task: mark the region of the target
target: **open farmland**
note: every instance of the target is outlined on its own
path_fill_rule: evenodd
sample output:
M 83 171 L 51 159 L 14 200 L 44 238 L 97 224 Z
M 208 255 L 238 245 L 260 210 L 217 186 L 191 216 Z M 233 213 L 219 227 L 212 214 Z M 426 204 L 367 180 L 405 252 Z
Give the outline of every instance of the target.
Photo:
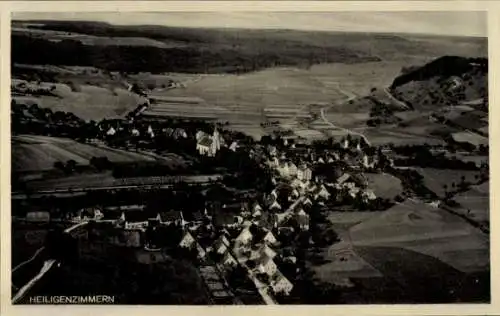
M 400 131 L 396 128 L 391 130 L 387 129 L 387 130 L 379 128 L 376 129 L 372 128 L 367 128 L 363 133 L 370 141 L 374 146 L 381 145 L 385 145 L 391 143 L 397 145 L 421 145 L 425 144 L 434 145 L 444 145 L 445 141 L 439 138 L 428 135 L 427 136 L 407 133 Z
M 452 136 L 454 140 L 454 141 L 462 143 L 469 143 L 475 145 L 473 146 L 487 145 L 489 144 L 489 140 L 488 138 L 472 132 L 468 131 L 464 131 L 464 132 L 453 133 Z
M 69 160 L 75 160 L 77 164 L 88 165 L 89 161 L 92 157 L 106 157 L 113 162 L 156 161 L 152 157 L 140 154 L 102 146 L 96 146 L 79 143 L 69 139 L 50 137 L 28 135 L 12 136 L 12 153 L 13 171 L 40 171 L 53 169 L 55 161 L 65 162 Z
M 489 267 L 489 241 L 488 237 L 459 217 L 442 210 L 417 201 L 406 200 L 405 202 L 350 228 L 350 237 L 354 247 L 383 247 L 402 248 L 434 257 L 463 272 L 484 271 Z M 369 259 L 369 263 L 374 264 Z
M 396 283 L 401 294 L 391 299 L 391 303 L 397 302 L 402 303 L 438 303 L 481 302 L 485 303 L 490 301 L 489 290 L 488 270 L 477 273 L 464 273 L 441 261 L 432 256 L 403 248 L 380 246 L 372 247 L 355 247 L 356 251 L 383 274 L 384 278 Z M 376 294 L 371 303 L 379 301 Z M 381 292 L 385 292 L 382 287 Z M 389 284 L 390 288 L 394 286 Z
M 461 170 L 442 169 L 426 168 L 415 168 L 423 177 L 424 185 L 429 189 L 441 197 L 445 197 L 445 192 L 444 185 L 446 185 L 448 191 L 454 190 L 453 183 L 457 188 L 461 181 L 461 177 L 464 176 L 466 182 L 473 183 L 477 183 L 476 177 L 479 173 L 477 171 Z
M 368 182 L 368 188 L 372 189 L 377 197 L 385 198 L 390 199 L 394 199 L 398 195 L 402 193 L 403 189 L 401 182 L 401 180 L 389 174 L 384 173 L 380 174 L 376 173 L 365 173 L 364 175 Z
M 43 82 L 37 87 L 46 89 L 55 88 L 52 92 L 55 96 L 35 96 L 27 94 L 21 95 L 18 94 L 13 96 L 13 100 L 18 103 L 31 104 L 37 104 L 43 108 L 49 108 L 55 111 L 62 111 L 71 112 L 80 117 L 87 120 L 92 119 L 96 120 L 104 118 L 110 118 L 124 115 L 146 100 L 128 91 L 124 88 L 105 88 L 93 85 L 81 84 L 82 85 L 73 83 L 73 88 L 64 83 L 57 83 Z
M 469 190 L 459 194 L 455 195 L 453 199 L 460 204 L 458 208 L 454 208 L 454 210 L 463 215 L 471 219 L 484 225 L 489 225 L 490 207 L 490 197 L 489 182 L 485 182 L 484 184 L 472 186 Z
M 334 104 L 345 100 L 347 91 L 362 94 L 368 92 L 371 86 L 380 85 L 380 76 L 385 77 L 383 85 L 389 85 L 394 76 L 398 74 L 403 64 L 399 62 L 382 62 L 358 65 L 354 64 L 325 64 L 313 66 L 309 69 L 289 68 L 274 68 L 241 75 L 222 74 L 218 75 L 200 75 L 196 77 L 190 74 L 184 74 L 174 73 L 165 75 L 178 82 L 184 82 L 183 88 L 173 89 L 155 90 L 155 94 L 164 97 L 197 97 L 203 99 L 209 104 L 224 108 L 228 111 L 221 115 L 231 121 L 261 122 L 266 117 L 270 119 L 304 118 L 310 117 L 308 106 L 312 104 Z M 369 118 L 367 113 L 353 113 L 346 115 L 345 120 L 353 126 Z M 141 74 L 141 80 L 150 80 L 159 76 Z M 348 91 L 339 90 L 339 82 L 342 82 L 342 88 Z
M 151 96 L 151 104 L 141 115 L 148 117 L 175 117 L 207 119 L 216 119 L 225 113 L 225 109 L 220 107 L 207 104 L 204 100 L 199 98 L 177 97 L 168 97 L 164 96 L 160 97 L 156 96 Z

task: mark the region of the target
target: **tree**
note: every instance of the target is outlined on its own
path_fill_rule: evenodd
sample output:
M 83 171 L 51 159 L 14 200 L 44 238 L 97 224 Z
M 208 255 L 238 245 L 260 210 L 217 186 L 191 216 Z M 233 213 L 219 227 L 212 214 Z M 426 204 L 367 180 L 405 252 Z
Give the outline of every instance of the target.
M 77 163 L 75 162 L 77 161 L 70 159 L 72 160 L 68 160 L 66 164 L 66 169 L 68 172 L 72 172 L 75 171 Z
M 55 169 L 64 170 L 65 168 L 64 164 L 62 162 L 58 161 L 55 161 L 53 165 Z

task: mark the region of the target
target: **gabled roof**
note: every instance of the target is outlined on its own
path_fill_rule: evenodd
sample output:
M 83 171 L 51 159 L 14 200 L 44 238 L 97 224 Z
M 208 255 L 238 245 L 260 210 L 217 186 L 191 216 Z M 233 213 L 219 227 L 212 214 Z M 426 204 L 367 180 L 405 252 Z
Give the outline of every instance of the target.
M 269 208 L 272 209 L 280 209 L 282 208 L 280 204 L 276 201 L 274 201 L 270 206 Z
M 341 184 L 348 180 L 350 177 L 350 175 L 346 173 L 345 172 L 342 176 L 337 179 L 337 183 Z
M 212 139 L 208 136 L 202 136 L 198 142 L 198 145 L 202 146 L 206 146 L 208 147 L 212 145 Z
M 229 260 L 237 262 L 236 258 L 234 258 L 229 251 L 226 251 L 223 258 L 223 262 L 225 262 Z

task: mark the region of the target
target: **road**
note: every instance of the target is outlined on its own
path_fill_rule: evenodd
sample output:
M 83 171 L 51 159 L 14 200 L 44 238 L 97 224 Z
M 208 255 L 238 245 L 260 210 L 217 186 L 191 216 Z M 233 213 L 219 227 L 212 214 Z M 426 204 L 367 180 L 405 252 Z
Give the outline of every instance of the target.
M 322 120 L 333 128 L 342 130 L 349 134 L 351 134 L 359 136 L 364 139 L 365 143 L 371 146 L 371 144 L 367 137 L 363 134 L 343 127 L 336 125 L 329 121 L 326 117 L 325 112 L 328 107 L 323 107 L 320 111 Z M 345 100 L 341 102 L 339 102 L 339 105 L 350 101 L 355 99 L 357 96 L 351 92 L 346 90 L 342 89 L 339 83 L 336 83 L 339 91 L 340 92 L 346 96 Z
M 390 92 L 388 88 L 384 88 L 384 91 L 385 93 L 388 97 L 390 99 L 399 106 L 406 110 L 410 110 L 409 106 L 403 102 L 399 100 Z
M 56 264 L 58 264 L 56 260 L 50 259 L 45 261 L 39 273 L 34 277 L 16 293 L 12 300 L 13 304 L 17 303 L 22 300 L 28 291 Z M 76 229 L 85 225 L 89 222 L 83 221 L 72 226 L 63 231 L 66 233 L 69 233 Z M 16 270 L 21 266 L 33 260 L 41 251 L 44 247 L 38 249 L 32 258 L 22 263 L 15 268 L 14 268 L 12 272 Z
M 24 297 L 29 290 L 56 264 L 56 260 L 52 259 L 44 262 L 44 264 L 41 269 L 40 272 L 25 285 L 19 290 L 13 298 L 12 301 L 13 304 L 17 303 L 24 298 Z
M 19 264 L 15 267 L 12 269 L 11 273 L 13 273 L 17 271 L 18 269 L 32 261 L 42 252 L 45 247 L 42 246 L 42 247 L 37 250 L 31 258 Z

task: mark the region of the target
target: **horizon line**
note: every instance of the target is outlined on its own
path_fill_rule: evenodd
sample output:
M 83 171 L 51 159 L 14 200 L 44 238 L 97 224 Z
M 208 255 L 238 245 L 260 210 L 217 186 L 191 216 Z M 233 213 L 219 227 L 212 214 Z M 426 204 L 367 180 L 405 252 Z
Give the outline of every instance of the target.
M 434 33 L 408 32 L 401 31 L 399 32 L 359 30 L 336 30 L 314 29 L 304 29 L 285 27 L 243 27 L 231 26 L 227 27 L 221 26 L 181 26 L 161 24 L 132 24 L 114 23 L 107 21 L 87 20 L 51 19 L 21 19 L 11 19 L 11 24 L 14 22 L 23 22 L 44 23 L 52 22 L 75 23 L 93 23 L 119 27 L 159 27 L 179 29 L 197 29 L 220 30 L 246 30 L 265 31 L 269 30 L 278 31 L 291 31 L 309 33 L 313 33 L 317 32 L 324 33 L 345 33 L 368 34 L 404 35 L 439 37 L 473 38 L 482 39 L 488 39 L 488 35 L 470 34 L 463 35 L 459 34 Z

